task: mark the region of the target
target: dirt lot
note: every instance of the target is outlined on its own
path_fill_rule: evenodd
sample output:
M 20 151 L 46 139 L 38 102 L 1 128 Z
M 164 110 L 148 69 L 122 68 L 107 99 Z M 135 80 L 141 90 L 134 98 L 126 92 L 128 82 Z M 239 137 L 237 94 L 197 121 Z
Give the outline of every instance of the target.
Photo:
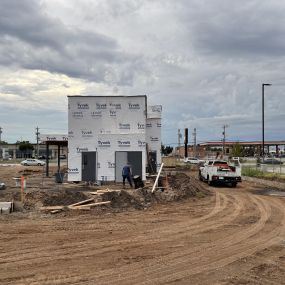
M 153 284 L 285 284 L 285 198 L 258 195 L 263 188 L 245 181 L 235 189 L 224 187 L 209 187 L 195 179 L 192 172 L 191 183 L 185 179 L 184 183 L 196 186 L 210 191 L 212 195 L 201 195 L 193 197 L 185 195 L 184 199 L 162 200 L 158 203 L 150 203 L 149 207 L 116 209 L 108 208 L 86 212 L 64 212 L 57 215 L 43 214 L 31 210 L 0 216 L 0 284 Z M 0 168 L 0 178 L 14 175 L 20 169 L 8 170 Z M 184 188 L 178 183 L 174 183 L 182 192 Z M 44 182 L 41 187 L 46 188 L 49 182 Z M 31 179 L 40 181 L 40 176 Z M 11 187 L 15 182 L 10 179 Z M 16 193 L 17 189 L 8 190 Z

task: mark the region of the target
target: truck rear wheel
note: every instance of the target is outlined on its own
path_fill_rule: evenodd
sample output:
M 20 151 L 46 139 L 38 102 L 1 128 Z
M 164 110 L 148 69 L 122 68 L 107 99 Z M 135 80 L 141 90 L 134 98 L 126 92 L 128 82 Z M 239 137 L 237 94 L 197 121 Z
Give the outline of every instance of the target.
M 203 181 L 203 178 L 200 171 L 199 172 L 199 180 L 202 181 Z
M 231 185 L 232 188 L 234 188 L 238 185 L 237 184 L 236 182 L 232 182 Z

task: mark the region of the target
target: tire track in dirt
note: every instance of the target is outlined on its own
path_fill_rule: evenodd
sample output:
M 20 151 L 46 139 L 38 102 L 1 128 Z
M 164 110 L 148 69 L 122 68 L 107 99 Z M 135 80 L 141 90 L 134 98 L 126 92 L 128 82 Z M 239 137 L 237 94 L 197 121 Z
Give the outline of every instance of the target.
M 84 242 L 77 243 L 73 243 L 72 245 L 59 248 L 56 252 L 52 251 L 51 253 L 52 248 L 50 248 L 46 249 L 47 253 L 43 252 L 42 248 L 40 252 L 33 253 L 32 254 L 30 248 L 28 253 L 31 253 L 31 256 L 32 257 L 25 255 L 21 255 L 21 259 L 19 261 L 19 257 L 14 257 L 14 261 L 18 266 L 21 260 L 22 261 L 24 265 L 25 263 L 26 265 L 27 261 L 31 261 L 36 264 L 38 259 L 42 264 L 46 259 L 46 262 L 53 258 L 57 261 L 61 260 L 60 259 L 64 260 L 66 259 L 66 255 L 61 253 L 64 252 L 69 252 L 70 255 L 74 256 L 74 258 L 78 258 L 86 255 L 82 249 L 82 247 L 86 247 L 86 241 L 82 241 Z M 224 209 L 227 204 L 228 200 L 228 199 L 223 198 L 224 202 L 222 208 L 221 206 L 221 202 L 219 196 L 217 195 L 218 199 L 216 199 L 216 203 L 214 209 L 208 214 L 202 217 L 197 219 L 193 219 L 193 221 L 190 220 L 192 224 L 193 224 L 197 223 L 214 215 Z M 94 252 L 91 248 L 88 252 L 91 256 L 97 253 L 106 253 L 106 249 L 100 250 L 101 252 L 96 251 Z M 75 251 L 69 250 L 71 247 L 71 250 L 73 246 L 76 246 L 77 250 Z M 57 256 L 62 256 L 62 258 L 54 258 L 54 254 L 59 255 Z M 7 265 L 7 262 L 12 261 L 12 260 L 5 261 L 6 265 Z M 75 254 L 78 252 L 82 254 L 79 255 Z M 37 251 L 37 248 L 34 248 L 35 251 Z M 12 263 L 8 264 L 9 267 Z M 111 249 L 109 250 L 115 250 L 113 249 L 115 248 Z
M 157 270 L 155 270 L 153 265 L 150 271 L 149 269 L 147 274 L 152 276 L 150 284 L 155 284 L 157 278 L 164 283 L 170 281 L 165 277 L 161 280 L 162 275 L 166 276 L 170 274 L 171 278 L 184 278 L 180 276 L 188 275 L 190 270 L 191 274 L 198 274 L 203 271 L 205 267 L 212 269 L 226 265 L 228 262 L 232 262 L 238 258 L 244 255 L 248 254 L 248 252 L 254 252 L 256 249 L 255 244 L 264 243 L 273 238 L 279 231 L 279 229 L 273 231 L 268 235 L 257 241 L 249 242 L 247 247 L 241 249 L 240 243 L 244 240 L 249 238 L 254 235 L 255 235 L 263 229 L 266 222 L 269 218 L 271 214 L 271 210 L 269 205 L 263 201 L 263 199 L 259 197 L 254 198 L 256 204 L 259 209 L 260 213 L 260 218 L 253 228 L 252 227 L 243 233 L 239 234 L 239 238 L 234 239 L 230 237 L 221 241 L 221 242 L 214 244 L 214 246 L 210 248 L 211 252 L 215 250 L 215 248 L 219 247 L 219 255 L 215 254 L 216 259 L 220 256 L 222 251 L 229 251 L 229 247 L 231 248 L 231 252 L 237 250 L 237 254 L 232 254 L 234 255 L 230 257 L 222 258 L 220 262 L 215 261 L 215 265 L 211 267 L 211 264 L 207 263 L 202 267 L 203 263 L 201 261 L 201 256 L 196 258 L 196 268 L 192 258 L 191 263 L 191 269 L 189 269 L 189 264 L 183 267 L 184 259 L 193 252 L 188 250 L 186 255 L 183 249 L 183 255 L 178 256 L 178 262 L 176 261 L 173 265 L 173 261 L 176 257 L 173 259 L 171 259 L 171 269 L 168 268 L 165 270 L 158 266 Z M 116 280 L 122 284 L 128 284 L 128 279 L 121 279 Z M 139 282 L 139 278 L 138 280 L 132 278 L 132 282 Z M 148 282 L 142 282 L 142 284 L 148 284 Z M 233 247 L 232 245 L 236 245 L 237 243 L 237 247 Z M 171 274 L 172 270 L 176 274 Z M 184 267 L 184 271 L 180 269 Z M 160 277 L 153 276 L 153 274 L 158 276 Z M 208 258 L 210 256 L 204 256 Z M 267 245 L 263 245 L 262 247 Z M 254 250 L 252 250 L 253 246 Z
M 123 283 L 121 283 L 121 280 L 120 283 L 118 283 L 118 279 L 115 283 L 120 284 L 124 284 L 125 284 L 124 280 Z M 242 199 L 242 202 L 245 203 L 246 199 Z M 204 228 L 199 230 L 202 231 L 200 230 L 204 231 L 205 229 L 205 227 L 202 227 Z M 133 280 L 133 278 L 131 282 L 135 281 Z M 238 211 L 236 212 L 238 213 L 240 212 Z M 236 217 L 236 213 L 234 216 Z M 231 219 L 228 220 L 231 221 Z M 108 283 L 110 283 L 109 280 Z M 233 209 L 232 207 L 231 209 Z M 236 209 L 234 210 L 236 211 Z M 179 238 L 178 236 L 177 238 Z M 134 284 L 133 282 L 132 284 Z M 91 276 L 90 277 L 91 279 Z M 98 280 L 97 281 L 98 283 Z M 101 282 L 100 283 L 101 285 Z
M 191 232 L 195 234 L 205 230 L 198 224 L 201 221 L 209 218 L 225 209 L 229 200 L 224 197 L 224 202 L 222 208 L 221 205 L 220 196 L 218 193 L 216 201 L 216 204 L 213 210 L 208 214 L 202 217 L 197 219 L 189 220 L 188 224 L 197 226 L 191 228 Z M 183 222 L 183 231 L 180 231 L 181 226 L 179 223 L 179 230 L 176 231 L 176 234 L 171 236 L 171 241 L 167 236 L 169 229 L 166 231 L 159 231 L 159 234 L 155 233 L 158 237 L 154 237 L 150 240 L 152 245 L 156 243 L 159 245 L 162 242 L 169 242 L 178 238 L 188 232 L 188 227 L 185 226 Z M 56 258 L 58 260 L 67 258 L 60 253 L 63 251 L 67 251 L 71 254 L 76 258 L 86 256 L 86 253 L 82 253 L 82 249 L 80 245 L 84 245 L 86 248 L 86 241 L 80 243 L 72 244 L 68 246 L 59 248 L 52 253 L 60 256 L 61 254 L 62 258 Z M 31 257 L 24 255 L 19 259 L 18 257 L 14 257 L 5 261 L 5 263 L 9 262 L 10 263 L 16 262 L 18 264 L 22 262 L 25 263 L 29 260 L 36 262 L 36 259 L 40 259 L 42 263 L 43 262 L 51 257 L 51 253 L 49 248 L 44 250 L 48 252 L 41 251 L 37 258 L 34 253 L 29 252 Z M 101 244 L 97 246 L 99 248 L 92 248 L 91 242 L 87 255 L 92 256 L 96 254 L 105 254 L 109 252 L 113 251 L 114 247 L 119 246 L 117 241 L 116 244 L 109 247 L 100 248 L 105 244 Z M 238 204 L 238 201 L 236 201 L 236 205 L 238 205 L 233 213 L 225 213 L 225 218 L 224 222 L 232 220 L 236 218 L 240 211 L 242 204 Z M 203 224 L 206 230 L 220 226 L 214 221 L 210 221 Z M 136 247 L 141 244 L 139 238 L 134 240 L 123 241 L 128 243 L 132 241 L 132 247 Z M 162 233 L 164 234 L 163 238 L 159 237 Z M 224 223 L 220 222 L 221 226 Z M 73 247 L 76 246 L 76 249 Z
M 196 219 L 191 220 L 190 223 L 195 224 L 207 219 L 223 211 L 227 204 L 228 200 L 225 195 L 217 195 L 217 196 L 214 208 L 206 215 Z M 72 250 L 79 248 L 83 245 L 86 246 L 90 246 L 94 245 L 93 241 L 86 241 L 73 241 L 68 243 L 70 244 L 61 246 L 58 250 L 58 245 L 49 245 L 44 249 L 48 252 L 53 251 L 53 253 L 57 253 L 56 251 L 68 251 L 73 254 L 77 252 Z M 28 254 L 29 255 L 33 256 L 34 253 L 37 253 L 39 247 L 31 247 L 23 249 L 19 249 L 18 254 L 23 256 L 23 260 L 29 258 Z M 158 234 L 155 230 L 147 232 L 147 234 L 152 234 L 157 235 L 158 239 L 161 233 L 166 234 L 171 231 L 168 226 L 164 227 L 160 227 L 160 231 Z M 0 265 L 2 260 L 13 261 L 6 258 L 17 258 L 11 256 L 11 252 L 6 252 L 0 255 Z M 114 246 L 120 245 L 121 241 L 115 240 L 113 241 L 108 241 L 109 243 L 108 249 L 105 251 L 112 250 Z M 131 242 L 134 243 L 135 241 L 139 241 L 143 238 L 138 236 L 130 239 L 126 239 L 123 241 L 127 243 Z M 183 222 L 178 224 L 177 225 L 177 229 L 182 228 L 181 229 L 185 228 L 185 224 L 187 224 L 190 222 Z M 98 249 L 105 245 L 106 250 L 106 241 L 102 241 L 101 243 L 97 243 Z M 223 200 L 223 205 L 221 208 L 221 200 Z M 43 254 L 43 252 L 40 253 Z
M 239 247 L 231 247 L 229 248 L 225 247 L 226 250 L 231 252 L 231 256 L 225 257 L 221 256 L 221 253 L 223 253 L 224 248 L 220 248 L 219 253 L 215 257 L 214 263 L 207 264 L 199 264 L 197 268 L 193 268 L 193 264 L 191 261 L 191 267 L 190 271 L 191 275 L 194 274 L 200 273 L 206 270 L 209 271 L 222 267 L 240 258 L 248 255 L 274 244 L 278 241 L 277 235 L 284 231 L 284 229 L 277 228 L 269 234 L 257 239 L 257 240 L 248 241 L 246 245 L 241 244 L 237 244 Z M 168 277 L 161 279 L 160 278 L 160 282 L 169 282 L 173 277 L 176 279 L 182 279 L 189 275 L 189 269 L 182 271 L 180 266 L 180 271 L 176 272 Z M 260 218 L 260 225 L 264 225 L 270 216 L 271 215 L 266 215 Z M 265 211 L 269 212 L 268 205 L 263 203 Z M 257 228 L 261 230 L 260 226 L 255 226 L 255 231 Z M 152 279 L 152 284 L 155 284 L 155 279 Z M 148 284 L 148 282 L 143 282 L 140 284 Z M 283 214 L 283 222 L 284 220 L 284 212 Z M 255 235 L 259 232 L 255 232 L 254 235 Z M 164 274 L 167 272 L 163 272 Z
M 25 257 L 31 257 L 23 267 L 23 271 L 2 279 L 3 284 L 121 284 L 161 284 L 185 282 L 193 275 L 221 268 L 247 255 L 257 252 L 270 245 L 279 242 L 285 234 L 284 204 L 278 200 L 274 200 L 269 197 L 255 197 L 251 194 L 241 193 L 234 193 L 223 191 L 216 200 L 215 205 L 210 212 L 201 217 L 173 224 L 170 231 L 169 225 L 157 225 L 157 231 L 147 230 L 148 238 L 140 236 L 135 238 L 125 238 L 120 241 L 114 240 L 105 240 L 95 245 L 88 238 L 88 234 L 83 237 L 87 240 L 73 242 L 70 246 L 46 245 L 42 248 L 40 244 L 36 246 L 32 254 L 24 253 Z M 125 255 L 132 254 L 136 246 L 146 247 L 157 244 L 160 234 L 162 243 L 180 243 L 180 240 L 188 234 L 199 234 L 209 230 L 222 229 L 223 226 L 231 225 L 239 221 L 239 216 L 246 218 L 251 210 L 254 202 L 258 211 L 258 219 L 254 224 L 245 226 L 241 228 L 234 228 L 226 233 L 221 240 L 193 246 L 192 248 L 178 247 L 169 254 L 159 256 L 125 265 L 120 264 L 115 268 L 111 266 L 110 269 L 94 268 L 92 262 L 88 262 L 88 257 L 93 258 L 97 256 L 108 255 L 112 253 L 120 256 L 127 243 L 129 251 Z M 35 256 L 35 251 L 40 250 L 48 255 L 41 259 Z M 62 260 L 48 251 L 55 251 L 57 255 L 64 255 Z M 264 280 L 266 284 L 276 284 L 269 280 Z M 83 264 L 78 264 L 71 259 L 80 260 Z M 246 274 L 249 281 L 253 278 L 250 274 Z M 84 232 L 85 224 L 78 229 Z M 32 267 L 39 263 L 37 271 Z M 8 270 L 13 262 L 6 264 Z M 68 237 L 67 241 L 72 241 L 72 237 Z M 15 261 L 15 266 L 19 267 L 19 263 Z M 108 247 L 105 252 L 101 247 Z M 83 257 L 87 258 L 84 263 Z M 198 224 L 204 222 L 202 226 Z M 60 263 L 63 267 L 59 268 Z

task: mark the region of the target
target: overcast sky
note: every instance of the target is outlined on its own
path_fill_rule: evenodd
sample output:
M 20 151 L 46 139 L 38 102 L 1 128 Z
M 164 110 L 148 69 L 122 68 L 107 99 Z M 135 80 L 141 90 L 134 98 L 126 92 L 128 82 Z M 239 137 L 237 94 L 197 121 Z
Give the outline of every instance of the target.
M 148 104 L 163 104 L 163 144 L 177 144 L 177 129 L 188 127 L 190 135 L 196 126 L 198 142 L 210 140 L 222 140 L 222 125 L 227 125 L 227 140 L 261 140 L 261 83 L 273 83 L 265 89 L 265 138 L 269 140 L 285 140 L 285 99 L 285 2 L 278 0 L 241 0 L 237 1 L 221 0 L 70 0 L 0 0 L 0 125 L 3 129 L 2 139 L 11 142 L 21 139 L 35 141 L 35 126 L 39 127 L 41 133 L 67 133 L 67 95 L 148 95 Z

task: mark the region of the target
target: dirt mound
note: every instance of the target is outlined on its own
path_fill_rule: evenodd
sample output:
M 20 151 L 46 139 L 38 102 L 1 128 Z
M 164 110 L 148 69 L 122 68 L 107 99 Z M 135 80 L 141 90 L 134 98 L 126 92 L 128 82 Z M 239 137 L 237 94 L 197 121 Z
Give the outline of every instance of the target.
M 75 203 L 79 202 L 88 198 L 84 193 L 76 191 L 64 190 L 53 190 L 45 191 L 41 190 L 43 191 L 35 191 L 27 192 L 25 196 L 24 207 L 24 208 L 28 210 L 37 208 L 43 206 L 62 206 L 60 205 L 66 206 Z
M 202 187 L 197 181 L 197 180 L 185 174 L 186 173 L 177 172 L 176 174 L 169 176 L 168 177 L 168 186 L 164 191 L 160 192 L 156 192 L 156 199 L 164 201 L 176 201 L 184 199 L 191 197 L 198 197 L 200 198 L 210 194 L 210 192 Z
M 142 203 L 132 195 L 126 191 L 123 190 L 119 192 L 108 192 L 103 194 L 102 197 L 104 201 L 111 201 L 111 207 L 116 208 L 127 208 L 131 207 L 137 209 L 142 209 L 143 207 Z
M 210 193 L 209 191 L 205 189 L 199 184 L 197 182 L 194 178 L 190 177 L 184 173 L 177 172 L 176 175 L 173 175 L 169 177 L 169 185 L 173 192 L 175 192 L 179 198 L 194 197 L 198 195 L 204 194 L 205 195 Z
M 141 188 L 134 190 L 130 190 L 129 192 L 123 191 L 121 198 L 117 193 L 107 198 L 104 197 L 104 200 L 110 199 L 111 201 L 113 198 L 112 206 L 122 207 L 134 207 L 139 209 L 151 206 L 152 204 L 168 202 L 177 201 L 191 197 L 196 197 L 201 198 L 210 195 L 210 191 L 203 188 L 198 181 L 194 178 L 190 177 L 184 173 L 179 173 L 179 172 L 174 175 L 169 176 L 168 181 L 168 188 L 165 182 L 163 182 L 163 188 L 156 190 L 153 194 L 151 187 L 147 187 Z
M 20 201 L 21 199 L 21 195 L 20 191 L 12 191 L 14 192 L 6 191 L 0 191 L 0 201 L 4 201 L 2 202 L 16 200 Z

